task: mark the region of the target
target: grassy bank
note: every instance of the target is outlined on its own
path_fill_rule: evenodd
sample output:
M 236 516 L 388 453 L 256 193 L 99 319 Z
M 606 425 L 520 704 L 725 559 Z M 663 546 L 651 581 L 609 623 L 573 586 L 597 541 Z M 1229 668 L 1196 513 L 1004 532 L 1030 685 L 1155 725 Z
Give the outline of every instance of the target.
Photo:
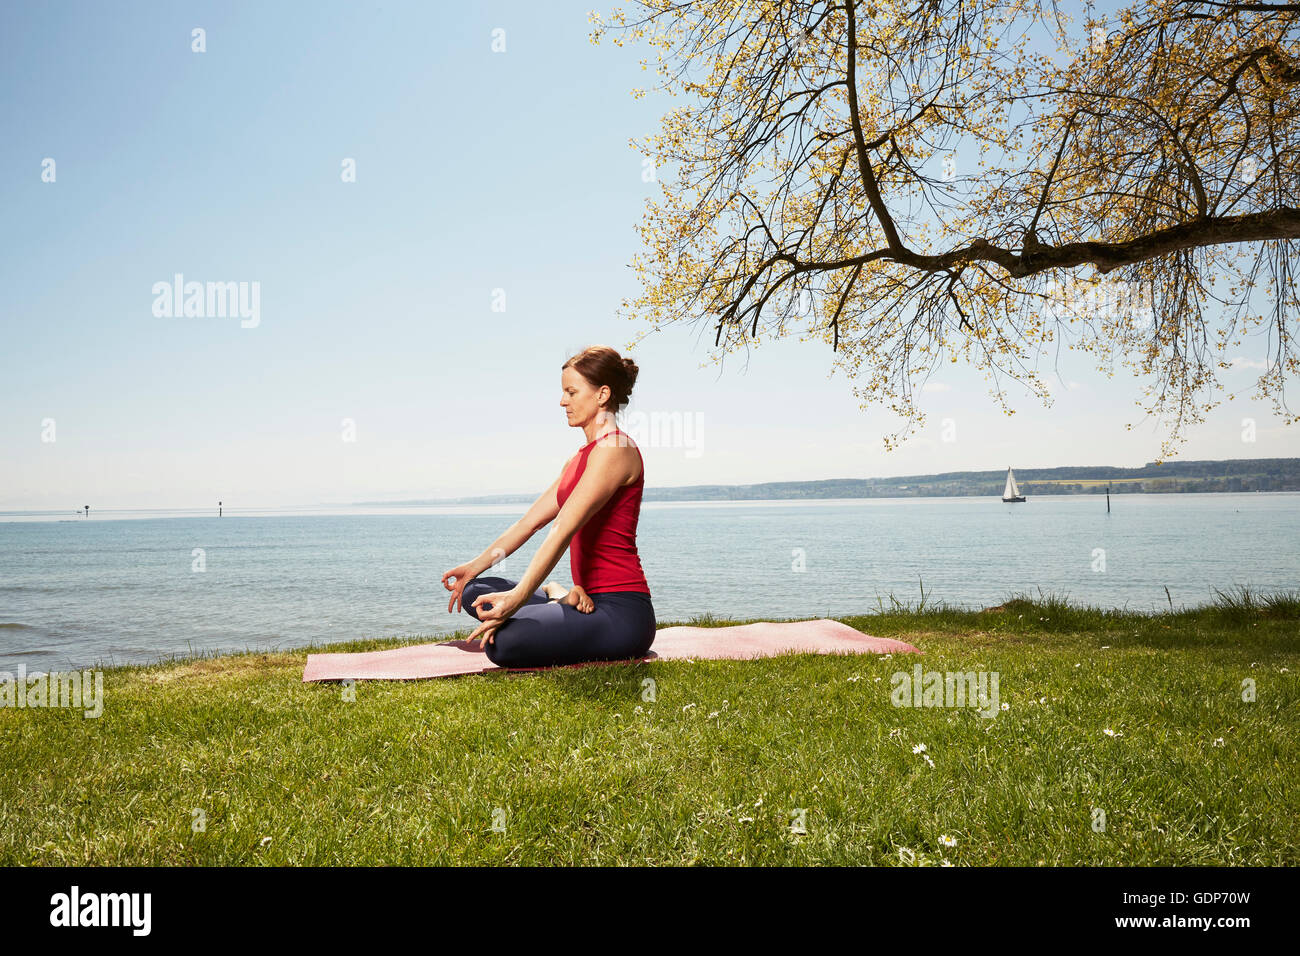
M 1148 615 L 1084 608 L 1050 597 L 1019 597 L 983 612 L 900 605 L 843 621 L 868 633 L 907 640 L 926 652 L 920 657 L 790 655 L 753 662 L 662 662 L 411 682 L 360 682 L 350 702 L 339 684 L 301 684 L 306 652 L 236 655 L 106 671 L 103 715 L 93 720 L 66 709 L 0 709 L 0 862 L 7 864 L 733 864 L 1032 865 L 1295 864 L 1300 862 L 1300 811 L 1295 769 L 1300 761 L 1300 595 L 1259 598 L 1245 590 L 1193 611 Z M 965 707 L 895 707 L 890 676 L 919 662 L 928 670 L 997 672 L 1002 709 L 990 720 Z M 333 645 L 329 650 L 371 650 L 415 640 Z M 1254 681 L 1256 700 L 1242 701 L 1246 680 Z

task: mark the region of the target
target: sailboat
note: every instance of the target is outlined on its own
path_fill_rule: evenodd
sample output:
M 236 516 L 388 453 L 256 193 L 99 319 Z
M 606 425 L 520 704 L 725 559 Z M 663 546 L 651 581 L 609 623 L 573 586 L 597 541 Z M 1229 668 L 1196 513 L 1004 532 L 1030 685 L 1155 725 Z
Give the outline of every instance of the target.
M 1007 476 L 1006 485 L 1003 493 L 1002 500 L 1007 503 L 1025 502 L 1026 498 L 1020 495 L 1017 487 L 1012 469 L 1009 466 Z

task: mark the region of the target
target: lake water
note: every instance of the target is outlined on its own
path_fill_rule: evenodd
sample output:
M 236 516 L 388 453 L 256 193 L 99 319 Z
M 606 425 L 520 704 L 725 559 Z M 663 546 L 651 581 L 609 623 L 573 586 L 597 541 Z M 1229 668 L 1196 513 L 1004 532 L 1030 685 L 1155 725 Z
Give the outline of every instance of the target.
M 1176 608 L 1211 603 L 1214 587 L 1227 591 L 1240 584 L 1264 591 L 1300 588 L 1300 493 L 1115 495 L 1108 516 L 1104 496 L 1038 496 L 1021 505 L 973 497 L 714 503 L 645 503 L 637 541 L 659 620 L 686 620 L 696 615 L 781 619 L 866 613 L 895 598 L 916 605 L 923 579 L 927 599 L 974 608 L 996 605 L 1015 592 L 1054 594 L 1074 602 L 1144 611 L 1167 608 L 1166 585 Z M 449 615 L 441 573 L 481 552 L 526 509 L 519 507 L 391 509 L 385 513 L 313 513 L 172 517 L 100 514 L 89 517 L 0 514 L 0 671 L 48 671 L 117 663 L 139 663 L 199 651 L 270 650 L 374 636 L 444 636 L 474 623 L 467 614 Z M 542 540 L 543 531 L 490 573 L 518 579 Z M 567 553 L 548 577 L 568 585 Z M 205 571 L 193 571 L 194 549 L 203 549 Z

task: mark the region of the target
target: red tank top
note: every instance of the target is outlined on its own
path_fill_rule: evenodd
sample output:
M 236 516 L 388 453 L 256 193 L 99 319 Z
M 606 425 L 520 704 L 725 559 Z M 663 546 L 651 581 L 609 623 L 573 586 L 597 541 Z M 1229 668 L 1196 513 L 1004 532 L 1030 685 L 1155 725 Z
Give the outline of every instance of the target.
M 625 591 L 650 592 L 638 555 L 635 539 L 644 484 L 644 461 L 642 457 L 641 474 L 633 484 L 618 488 L 603 507 L 589 518 L 573 537 L 569 546 L 572 581 L 590 593 Z M 566 470 L 557 489 L 557 500 L 560 506 L 564 505 L 584 472 L 590 452 L 603 435 L 585 446 Z

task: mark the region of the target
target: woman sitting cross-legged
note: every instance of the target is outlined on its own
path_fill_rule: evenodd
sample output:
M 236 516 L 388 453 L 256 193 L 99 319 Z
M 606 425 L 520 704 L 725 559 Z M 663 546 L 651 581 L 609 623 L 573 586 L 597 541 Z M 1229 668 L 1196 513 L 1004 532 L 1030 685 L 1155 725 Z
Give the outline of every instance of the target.
M 475 559 L 445 572 L 441 580 L 450 593 L 449 614 L 461 607 L 481 623 L 468 638 L 480 640 L 489 660 L 502 667 L 554 666 L 587 661 L 633 659 L 646 656 L 655 637 L 655 613 L 636 547 L 636 533 L 644 484 L 644 465 L 639 449 L 614 423 L 611 409 L 625 406 L 638 372 L 637 365 L 606 346 L 591 346 L 568 360 L 562 368 L 562 405 L 570 426 L 582 428 L 588 442 L 568 461 L 558 477 L 525 514 Z M 480 575 L 510 555 L 554 518 L 553 524 L 520 581 Z M 567 590 L 553 582 L 541 585 L 568 547 L 574 588 Z

